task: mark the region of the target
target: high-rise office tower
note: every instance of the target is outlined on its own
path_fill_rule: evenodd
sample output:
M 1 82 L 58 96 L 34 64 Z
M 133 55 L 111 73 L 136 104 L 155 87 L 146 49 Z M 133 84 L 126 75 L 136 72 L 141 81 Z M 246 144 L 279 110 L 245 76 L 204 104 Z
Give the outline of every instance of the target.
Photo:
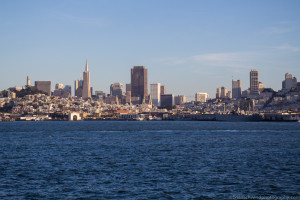
M 63 89 L 64 87 L 65 86 L 61 83 L 57 83 L 55 86 L 56 91 L 58 89 Z
M 259 86 L 258 75 L 259 75 L 257 70 L 251 70 L 250 73 L 250 94 L 253 95 L 258 95 L 259 93 Z
M 63 90 L 66 92 L 68 92 L 70 95 L 71 97 L 71 85 L 66 85 Z
M 150 95 L 152 100 L 152 104 L 156 106 L 160 106 L 160 100 L 161 90 L 160 92 L 161 87 L 160 83 L 152 83 L 154 84 L 150 84 Z
M 71 87 L 70 85 L 66 85 L 64 88 L 64 85 L 61 83 L 59 83 L 55 85 L 55 89 L 53 93 L 53 96 L 57 96 L 65 98 L 67 98 L 71 97 Z
M 166 93 L 166 86 L 162 85 L 161 86 L 161 95 L 167 94 Z
M 131 84 L 126 84 L 126 93 L 131 92 Z
M 110 94 L 114 96 L 118 96 L 118 98 L 122 98 L 123 92 L 123 84 L 121 83 L 113 83 L 115 84 L 111 84 L 110 89 Z
M 227 88 L 223 86 L 221 88 L 220 98 L 226 98 L 227 96 Z
M 208 93 L 203 93 L 197 92 L 195 95 L 195 101 L 198 102 L 206 102 L 209 96 Z
M 163 94 L 165 95 L 161 95 L 161 106 L 173 106 L 174 104 L 174 95 L 172 94 Z
M 174 102 L 176 105 L 180 105 L 184 103 L 186 103 L 186 97 L 183 95 L 178 95 L 174 97 Z
M 241 98 L 241 80 L 237 80 L 237 81 L 232 80 L 232 98 L 237 98 L 235 99 L 240 98 Z
M 37 87 L 37 89 L 46 93 L 47 93 L 47 95 L 51 96 L 51 81 L 35 81 L 35 87 Z
M 147 69 L 143 66 L 134 66 L 131 70 L 131 97 L 138 97 L 140 100 L 140 104 L 143 100 L 148 98 L 147 77 Z
M 221 88 L 217 88 L 216 91 L 216 98 L 220 98 L 221 96 Z
M 231 99 L 232 97 L 232 92 L 230 91 L 228 91 L 226 95 L 227 98 Z
M 90 79 L 90 72 L 88 70 L 88 65 L 87 60 L 86 58 L 85 71 L 83 73 L 83 82 L 82 97 L 84 99 L 91 98 L 91 94 Z
M 30 78 L 31 77 L 27 76 L 27 80 L 26 85 L 28 88 L 30 85 Z
M 83 82 L 82 78 L 78 79 L 80 80 L 75 80 L 75 91 L 74 95 L 78 97 L 82 97 Z
M 285 75 L 285 79 L 286 80 L 282 81 L 282 90 L 286 90 L 286 91 L 291 89 L 292 88 L 297 86 L 297 78 L 292 76 L 292 74 L 286 73 Z

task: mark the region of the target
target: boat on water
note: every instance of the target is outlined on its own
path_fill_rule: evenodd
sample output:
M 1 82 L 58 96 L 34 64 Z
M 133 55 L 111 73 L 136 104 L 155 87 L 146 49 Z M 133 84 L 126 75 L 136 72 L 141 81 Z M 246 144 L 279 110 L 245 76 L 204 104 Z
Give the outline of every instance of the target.
M 217 121 L 226 121 L 239 122 L 239 121 L 243 122 L 243 121 L 245 122 L 250 121 L 248 122 L 253 121 L 262 121 L 263 119 L 263 117 L 261 115 L 257 114 L 248 115 L 236 114 L 215 114 L 216 120 Z

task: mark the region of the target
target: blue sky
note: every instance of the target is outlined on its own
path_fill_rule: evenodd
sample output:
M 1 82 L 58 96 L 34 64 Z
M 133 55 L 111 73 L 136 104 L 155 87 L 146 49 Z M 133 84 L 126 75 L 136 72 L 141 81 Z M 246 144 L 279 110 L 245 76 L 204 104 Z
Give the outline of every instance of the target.
M 102 90 L 108 93 L 110 84 L 115 82 L 130 83 L 130 70 L 133 66 L 142 65 L 148 68 L 148 83 L 159 82 L 167 86 L 167 93 L 182 94 L 193 97 L 196 92 L 207 92 L 214 97 L 216 88 L 224 86 L 231 90 L 231 79 L 241 79 L 243 90 L 249 88 L 249 73 L 251 69 L 259 70 L 259 79 L 267 87 L 271 87 L 276 90 L 280 89 L 284 74 L 288 72 L 300 79 L 300 1 L 282 0 L 221 1 L 183 0 L 179 1 L 173 0 L 102 0 L 84 0 L 34 1 L 0 0 L 0 90 L 13 86 L 24 86 L 27 74 L 31 77 L 32 85 L 35 80 L 52 80 L 52 89 L 57 82 L 74 86 L 74 80 L 80 78 L 84 69 L 85 60 L 87 56 L 91 76 L 91 84 L 95 90 Z

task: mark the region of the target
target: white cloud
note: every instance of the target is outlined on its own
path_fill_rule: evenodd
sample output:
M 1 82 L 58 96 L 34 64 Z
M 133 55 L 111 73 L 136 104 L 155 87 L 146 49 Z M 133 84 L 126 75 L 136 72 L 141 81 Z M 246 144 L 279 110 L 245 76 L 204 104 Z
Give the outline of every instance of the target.
M 243 69 L 247 69 L 252 68 L 248 65 L 258 56 L 254 53 L 249 52 L 247 53 L 238 53 L 229 52 L 225 53 L 217 53 L 205 54 L 195 55 L 187 57 L 169 57 L 165 58 L 157 59 L 153 62 L 163 63 L 165 65 L 169 65 L 174 66 L 178 65 L 180 66 L 184 65 L 186 67 L 190 66 L 209 67 L 215 67 L 220 68 L 227 67 L 225 68 Z
M 211 54 L 204 54 L 193 56 L 192 57 L 193 60 L 199 64 L 208 66 L 236 68 L 244 68 L 242 69 L 248 68 L 250 58 L 253 57 L 253 53 L 215 53 Z

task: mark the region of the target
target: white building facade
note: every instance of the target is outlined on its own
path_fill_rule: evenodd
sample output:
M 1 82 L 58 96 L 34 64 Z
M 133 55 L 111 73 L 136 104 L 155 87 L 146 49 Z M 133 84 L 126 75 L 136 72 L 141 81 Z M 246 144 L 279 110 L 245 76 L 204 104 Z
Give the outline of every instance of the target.
M 195 95 L 195 101 L 198 102 L 206 102 L 209 97 L 208 93 L 203 93 L 197 92 Z
M 152 101 L 152 104 L 156 106 L 160 106 L 161 104 L 161 97 L 160 99 L 161 91 L 161 84 L 159 83 L 152 83 L 154 84 L 150 84 L 150 93 Z

